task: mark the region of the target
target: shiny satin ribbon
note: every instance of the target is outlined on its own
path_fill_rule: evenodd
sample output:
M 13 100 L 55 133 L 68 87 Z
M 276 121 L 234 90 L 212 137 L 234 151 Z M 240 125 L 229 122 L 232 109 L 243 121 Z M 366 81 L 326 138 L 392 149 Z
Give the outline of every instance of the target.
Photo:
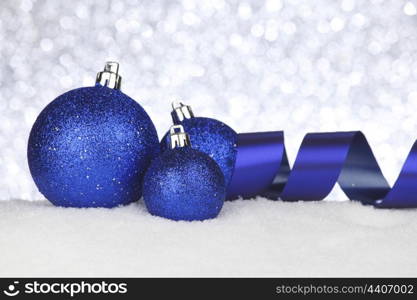
M 406 208 L 417 207 L 417 141 L 413 146 L 392 189 L 384 176 L 363 133 L 359 131 L 349 132 L 317 133 L 309 133 L 304 138 L 292 169 L 290 169 L 285 149 L 283 132 L 246 133 L 238 135 L 238 152 L 236 160 L 235 169 L 228 191 L 228 199 L 233 199 L 238 197 L 249 198 L 259 195 L 275 200 L 294 201 L 303 200 L 307 201 L 322 200 L 330 193 L 337 182 L 349 199 L 359 201 L 364 204 L 382 208 Z

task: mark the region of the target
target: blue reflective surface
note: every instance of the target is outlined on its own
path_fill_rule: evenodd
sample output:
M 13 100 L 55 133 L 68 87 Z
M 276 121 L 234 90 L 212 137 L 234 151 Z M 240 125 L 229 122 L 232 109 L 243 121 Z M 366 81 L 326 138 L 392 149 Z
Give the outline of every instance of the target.
M 262 133 L 247 133 L 238 135 L 238 152 L 236 160 L 235 171 L 228 192 L 228 198 L 232 199 L 241 196 L 245 198 L 262 195 L 274 200 L 295 201 L 302 200 L 311 201 L 324 199 L 331 191 L 337 182 L 349 199 L 383 208 L 398 208 L 417 207 L 417 141 L 413 146 L 400 174 L 392 189 L 384 176 L 363 133 L 359 131 L 349 132 L 311 133 L 306 135 L 301 145 L 292 170 L 290 170 L 285 150 L 283 132 L 277 131 Z

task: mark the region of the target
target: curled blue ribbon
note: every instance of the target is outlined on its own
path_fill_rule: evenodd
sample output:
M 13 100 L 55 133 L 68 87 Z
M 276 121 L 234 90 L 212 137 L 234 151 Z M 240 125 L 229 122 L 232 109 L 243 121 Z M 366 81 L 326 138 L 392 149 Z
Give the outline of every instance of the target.
M 294 201 L 303 200 L 307 201 L 322 200 L 330 193 L 337 182 L 350 200 L 356 200 L 366 205 L 373 205 L 379 208 L 406 208 L 417 207 L 417 141 L 413 146 L 392 189 L 384 176 L 363 133 L 359 131 L 349 132 L 317 133 L 309 133 L 304 138 L 292 169 L 290 169 L 285 149 L 283 131 L 257 133 L 246 133 L 238 135 L 238 152 L 236 160 L 235 169 L 228 191 L 228 199 L 233 199 L 240 196 L 247 198 L 261 195 L 273 200 Z

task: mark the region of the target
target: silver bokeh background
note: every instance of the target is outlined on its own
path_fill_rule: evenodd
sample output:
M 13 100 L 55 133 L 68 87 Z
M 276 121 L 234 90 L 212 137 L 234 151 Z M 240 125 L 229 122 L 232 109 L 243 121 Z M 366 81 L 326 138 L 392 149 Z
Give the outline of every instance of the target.
M 31 126 L 42 108 L 59 95 L 73 88 L 93 85 L 96 73 L 102 69 L 106 60 L 118 60 L 123 81 L 122 90 L 143 105 L 153 120 L 161 136 L 170 124 L 170 102 L 177 98 L 192 105 L 196 114 L 221 119 L 239 132 L 250 131 L 285 130 L 290 161 L 293 162 L 303 136 L 310 131 L 362 130 L 367 136 L 385 175 L 393 183 L 410 148 L 417 136 L 417 22 L 415 1 L 351 0 L 304 0 L 230 1 L 222 0 L 200 1 L 195 0 L 173 1 L 83 1 L 1 0 L 0 8 L 0 199 L 42 199 L 31 179 L 26 162 L 27 139 Z M 331 199 L 346 199 L 344 195 L 336 190 Z

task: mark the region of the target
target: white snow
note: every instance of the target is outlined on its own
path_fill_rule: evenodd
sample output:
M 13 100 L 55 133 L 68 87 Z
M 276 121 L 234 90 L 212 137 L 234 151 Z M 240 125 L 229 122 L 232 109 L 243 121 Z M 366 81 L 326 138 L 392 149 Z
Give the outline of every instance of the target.
M 388 181 L 393 184 L 417 135 L 417 50 L 416 1 L 345 1 L 341 0 L 297 1 L 169 1 L 122 1 L 94 1 L 46 1 L 0 2 L 0 20 L 14 20 L 0 24 L 0 186 L 0 220 L 0 276 L 417 276 L 417 210 L 379 210 L 352 202 L 282 203 L 262 199 L 227 203 L 218 219 L 200 223 L 174 222 L 150 216 L 141 203 L 115 209 L 66 209 L 53 207 L 46 201 L 31 202 L 11 199 L 38 200 L 42 197 L 31 178 L 26 159 L 27 139 L 37 115 L 54 98 L 71 89 L 94 84 L 95 74 L 102 69 L 106 60 L 119 61 L 122 79 L 122 91 L 140 103 L 152 118 L 161 137 L 171 125 L 170 102 L 176 99 L 192 105 L 195 115 L 219 119 L 239 132 L 284 130 L 290 164 L 294 161 L 303 137 L 308 132 L 363 130 Z M 346 200 L 346 195 L 337 187 L 327 199 Z
M 287 203 L 259 199 L 227 202 L 218 219 L 202 222 L 176 222 L 149 215 L 142 202 L 114 209 L 72 209 L 55 207 L 45 201 L 0 201 L 0 276 L 226 276 L 417 276 L 417 219 L 415 210 L 380 210 L 352 202 L 307 202 Z

